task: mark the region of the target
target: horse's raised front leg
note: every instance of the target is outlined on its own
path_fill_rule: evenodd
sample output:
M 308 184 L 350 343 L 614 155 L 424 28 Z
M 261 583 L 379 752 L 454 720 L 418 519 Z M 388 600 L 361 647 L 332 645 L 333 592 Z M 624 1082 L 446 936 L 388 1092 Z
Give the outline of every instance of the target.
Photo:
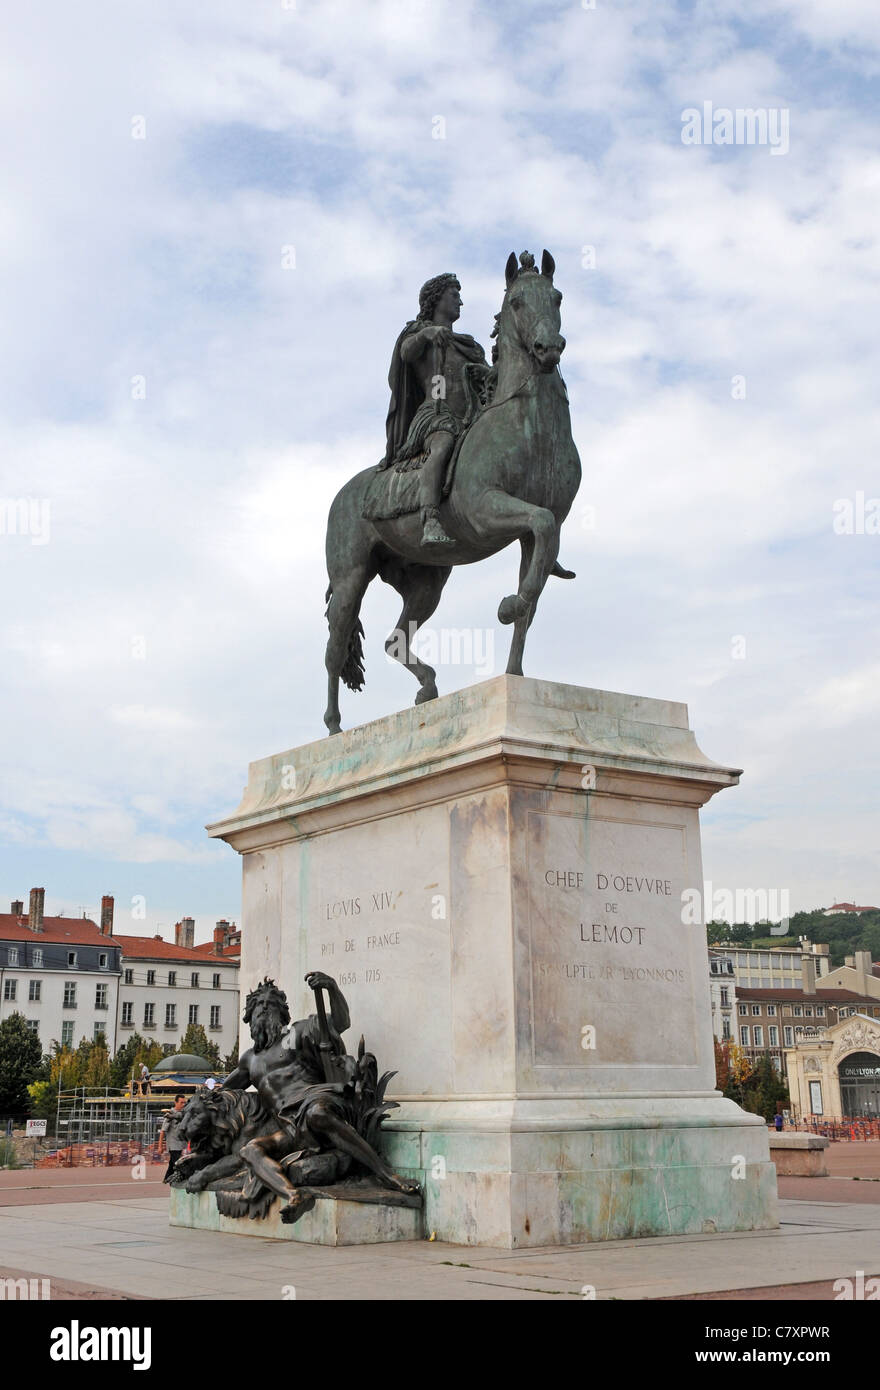
M 450 567 L 399 564 L 380 568 L 381 577 L 398 590 L 404 601 L 398 624 L 385 643 L 386 652 L 402 664 L 415 675 L 420 687 L 415 701 L 417 705 L 437 697 L 436 672 L 413 652 L 411 642 L 417 630 L 436 610 L 444 585 L 450 574 Z
M 549 509 L 531 504 L 498 489 L 489 489 L 483 495 L 476 513 L 469 517 L 470 523 L 479 534 L 488 538 L 498 535 L 528 535 L 532 542 L 531 558 L 521 576 L 517 594 L 506 596 L 499 605 L 498 618 L 505 625 L 521 619 L 531 620 L 535 606 L 557 557 L 559 547 L 560 529 L 555 516 Z

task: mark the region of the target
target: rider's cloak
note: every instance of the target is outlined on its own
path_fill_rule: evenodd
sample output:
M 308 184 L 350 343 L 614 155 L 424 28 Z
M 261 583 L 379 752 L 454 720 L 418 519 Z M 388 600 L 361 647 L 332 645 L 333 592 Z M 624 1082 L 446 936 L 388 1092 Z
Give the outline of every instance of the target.
M 388 377 L 391 397 L 386 423 L 386 451 L 380 467 L 389 467 L 403 448 L 416 412 L 425 400 L 423 389 L 412 366 L 401 358 L 401 346 L 406 337 L 426 326 L 424 321 L 414 320 L 407 323 L 395 343 Z M 485 353 L 481 345 L 470 335 L 450 332 L 451 339 L 456 349 L 471 363 L 486 363 Z

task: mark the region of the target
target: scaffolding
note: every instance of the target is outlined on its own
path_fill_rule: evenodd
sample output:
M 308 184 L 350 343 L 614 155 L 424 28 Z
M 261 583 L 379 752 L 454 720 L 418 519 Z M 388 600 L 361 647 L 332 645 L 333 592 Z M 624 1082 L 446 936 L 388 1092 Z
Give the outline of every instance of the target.
M 127 1091 L 106 1087 L 102 1089 L 78 1087 L 70 1090 L 58 1092 L 55 1133 L 58 1150 L 68 1152 L 70 1162 L 85 1161 L 127 1161 L 130 1154 L 153 1151 L 157 1142 L 159 1125 L 169 1105 L 169 1097 L 160 1095 L 132 1095 Z M 91 1151 L 84 1160 L 80 1155 L 83 1150 Z M 125 1158 L 120 1157 L 125 1149 Z

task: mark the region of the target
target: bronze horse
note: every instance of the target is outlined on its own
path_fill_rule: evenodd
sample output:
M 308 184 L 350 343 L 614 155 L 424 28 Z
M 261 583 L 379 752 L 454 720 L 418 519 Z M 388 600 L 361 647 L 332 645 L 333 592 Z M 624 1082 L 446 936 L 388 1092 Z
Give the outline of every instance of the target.
M 440 510 L 443 528 L 456 544 L 432 547 L 421 544 L 421 521 L 417 512 L 384 522 L 363 518 L 365 491 L 377 468 L 362 470 L 339 491 L 330 508 L 326 541 L 329 634 L 325 662 L 328 674 L 328 703 L 324 718 L 330 734 L 340 732 L 339 678 L 353 691 L 363 688 L 360 606 L 367 587 L 377 574 L 399 592 L 404 602 L 398 623 L 385 648 L 414 673 L 420 685 L 415 704 L 437 697 L 434 669 L 420 661 L 409 645 L 415 632 L 435 611 L 452 566 L 482 561 L 518 539 L 522 548 L 518 592 L 500 600 L 498 620 L 514 627 L 506 673 L 520 676 L 526 635 L 548 576 L 575 577 L 557 564 L 561 528 L 581 482 L 580 460 L 572 438 L 567 391 L 557 367 L 566 342 L 560 333 L 560 292 L 553 286 L 554 258 L 544 250 L 540 272 L 511 253 L 506 266 L 506 291 L 497 323 L 497 380 L 491 402 L 479 413 L 463 439 L 449 492 Z

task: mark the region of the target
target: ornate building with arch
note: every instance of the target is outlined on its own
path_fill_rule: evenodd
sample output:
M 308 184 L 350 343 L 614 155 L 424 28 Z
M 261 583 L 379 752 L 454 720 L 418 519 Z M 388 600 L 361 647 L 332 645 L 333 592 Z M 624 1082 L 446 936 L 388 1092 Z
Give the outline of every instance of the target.
M 801 1027 L 796 1030 L 795 1045 L 784 1052 L 792 1112 L 799 1119 L 846 1117 L 880 1119 L 880 1021 L 864 1013 L 857 1012 L 828 1027 Z

